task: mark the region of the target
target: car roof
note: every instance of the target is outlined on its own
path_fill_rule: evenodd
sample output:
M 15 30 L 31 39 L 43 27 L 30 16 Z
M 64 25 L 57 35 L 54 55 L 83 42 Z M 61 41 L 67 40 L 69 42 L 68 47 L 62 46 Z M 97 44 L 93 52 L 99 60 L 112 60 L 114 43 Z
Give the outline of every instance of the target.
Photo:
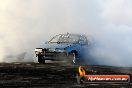
M 66 33 L 64 34 L 58 34 L 61 35 L 72 35 L 83 36 L 87 36 L 83 34 L 79 34 L 71 33 Z

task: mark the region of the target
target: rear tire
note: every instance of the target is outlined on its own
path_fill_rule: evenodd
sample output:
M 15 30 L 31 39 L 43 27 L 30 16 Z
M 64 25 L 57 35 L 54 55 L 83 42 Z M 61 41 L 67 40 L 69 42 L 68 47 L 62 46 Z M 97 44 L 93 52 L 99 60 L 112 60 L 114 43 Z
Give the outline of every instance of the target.
M 71 60 L 69 60 L 71 64 L 76 64 L 77 62 L 76 57 L 77 57 L 75 52 L 71 52 L 69 55 L 69 59 Z
M 41 63 L 45 63 L 44 56 L 42 55 L 38 55 L 38 62 Z

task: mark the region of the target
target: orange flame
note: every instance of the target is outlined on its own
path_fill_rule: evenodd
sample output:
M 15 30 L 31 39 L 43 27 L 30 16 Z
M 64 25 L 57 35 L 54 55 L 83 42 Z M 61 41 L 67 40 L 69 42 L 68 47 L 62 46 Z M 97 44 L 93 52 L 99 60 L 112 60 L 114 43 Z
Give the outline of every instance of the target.
M 81 76 L 84 76 L 86 73 L 83 67 L 82 69 L 82 66 L 79 66 L 79 70 L 78 68 L 79 72 L 80 77 Z

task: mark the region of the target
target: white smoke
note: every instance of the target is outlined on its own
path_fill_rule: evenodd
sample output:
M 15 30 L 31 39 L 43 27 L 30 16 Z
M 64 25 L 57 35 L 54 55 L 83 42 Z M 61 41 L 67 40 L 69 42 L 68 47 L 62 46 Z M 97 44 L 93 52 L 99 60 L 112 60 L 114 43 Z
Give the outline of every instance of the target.
M 24 55 L 25 56 L 23 61 L 33 61 L 34 59 L 33 50 L 37 47 L 42 43 L 43 43 L 53 35 L 60 33 L 70 32 L 71 33 L 81 33 L 91 35 L 98 41 L 98 46 L 93 49 L 92 51 L 92 55 L 96 58 L 97 62 L 101 63 L 102 64 L 119 65 L 126 66 L 132 66 L 131 61 L 132 55 L 131 57 L 132 50 L 132 46 L 131 48 L 132 42 L 132 16 L 131 18 L 132 13 L 131 9 L 132 4 L 132 0 L 99 0 L 101 1 L 95 0 L 41 0 L 1 0 L 0 3 L 0 54 L 1 52 L 0 58 L 0 62 L 8 61 L 9 62 L 19 61 L 18 57 L 22 55 Z

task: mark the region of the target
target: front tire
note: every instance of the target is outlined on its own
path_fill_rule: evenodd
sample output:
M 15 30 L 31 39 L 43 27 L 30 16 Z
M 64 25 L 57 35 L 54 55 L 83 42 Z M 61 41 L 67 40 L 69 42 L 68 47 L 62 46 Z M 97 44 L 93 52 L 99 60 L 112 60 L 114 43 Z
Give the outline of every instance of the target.
M 38 55 L 38 62 L 41 63 L 45 63 L 44 56 L 42 55 Z

